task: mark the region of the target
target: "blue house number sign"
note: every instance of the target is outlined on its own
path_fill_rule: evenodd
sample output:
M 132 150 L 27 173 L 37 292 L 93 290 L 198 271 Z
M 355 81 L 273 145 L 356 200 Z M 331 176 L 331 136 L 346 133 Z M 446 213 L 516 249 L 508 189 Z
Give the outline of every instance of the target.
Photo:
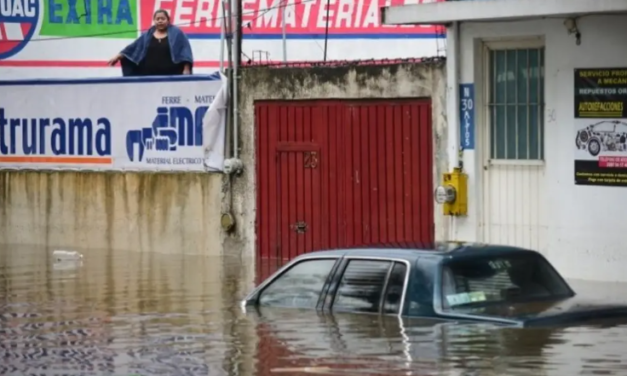
M 460 130 L 461 146 L 463 150 L 471 150 L 475 148 L 475 105 L 474 84 L 460 84 Z

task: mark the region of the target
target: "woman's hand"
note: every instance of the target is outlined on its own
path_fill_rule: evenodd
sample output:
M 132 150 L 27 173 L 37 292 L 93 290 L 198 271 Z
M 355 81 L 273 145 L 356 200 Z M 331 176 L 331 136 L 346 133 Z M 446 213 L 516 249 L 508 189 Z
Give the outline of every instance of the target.
M 191 74 L 190 66 L 189 64 L 185 64 L 184 66 L 183 73 L 184 75 L 188 75 Z
M 110 66 L 114 66 L 120 59 L 121 61 L 122 55 L 120 54 L 118 54 L 113 57 L 113 58 L 108 61 L 108 65 Z

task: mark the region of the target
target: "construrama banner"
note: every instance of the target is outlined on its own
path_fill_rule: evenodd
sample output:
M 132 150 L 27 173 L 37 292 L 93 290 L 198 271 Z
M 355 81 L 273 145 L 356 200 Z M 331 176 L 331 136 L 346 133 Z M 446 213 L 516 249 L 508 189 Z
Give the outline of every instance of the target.
M 17 82 L 13 84 L 7 81 L 1 82 L 0 90 L 12 92 L 0 102 L 0 168 L 23 169 L 155 170 L 162 171 L 205 171 L 205 144 L 216 144 L 211 140 L 204 140 L 203 119 L 222 84 L 220 75 L 184 77 L 176 80 L 130 81 L 123 79 L 110 79 L 63 82 L 47 81 Z

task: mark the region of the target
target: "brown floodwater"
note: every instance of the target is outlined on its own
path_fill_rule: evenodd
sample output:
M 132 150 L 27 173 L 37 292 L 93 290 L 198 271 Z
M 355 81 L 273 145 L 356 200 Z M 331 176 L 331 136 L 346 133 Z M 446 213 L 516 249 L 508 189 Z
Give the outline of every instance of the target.
M 592 326 L 532 330 L 378 317 L 367 315 L 321 315 L 307 311 L 267 309 L 243 314 L 238 302 L 254 285 L 253 264 L 233 256 L 224 258 L 143 253 L 120 250 L 83 251 L 83 262 L 54 263 L 51 249 L 0 246 L 0 375 L 312 375 L 571 375 L 627 375 L 627 326 Z M 578 283 L 575 288 L 591 295 L 623 300 L 626 286 Z

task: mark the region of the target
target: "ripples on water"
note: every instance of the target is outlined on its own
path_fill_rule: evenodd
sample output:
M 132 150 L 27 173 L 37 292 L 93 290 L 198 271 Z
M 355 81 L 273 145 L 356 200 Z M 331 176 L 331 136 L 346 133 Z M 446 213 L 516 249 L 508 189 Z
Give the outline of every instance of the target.
M 308 375 L 312 374 L 347 375 L 594 375 L 602 374 L 627 375 L 627 328 L 622 326 L 605 328 L 581 327 L 562 329 L 506 329 L 483 325 L 458 325 L 441 322 L 396 319 L 365 315 L 320 315 L 309 311 L 266 309 L 253 311 L 245 315 L 239 310 L 239 301 L 252 286 L 251 264 L 235 258 L 212 258 L 117 251 L 87 251 L 82 265 L 67 263 L 54 265 L 49 250 L 20 247 L 0 247 L 0 375 Z M 615 291 L 624 291 L 624 286 L 615 287 Z

